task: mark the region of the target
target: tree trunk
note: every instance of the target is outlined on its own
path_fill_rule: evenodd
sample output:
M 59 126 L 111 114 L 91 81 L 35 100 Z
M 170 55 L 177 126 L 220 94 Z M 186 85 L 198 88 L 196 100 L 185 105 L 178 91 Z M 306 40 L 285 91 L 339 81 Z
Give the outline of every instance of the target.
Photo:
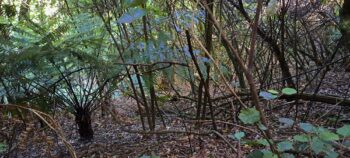
M 78 131 L 81 139 L 84 140 L 89 140 L 93 139 L 93 131 L 91 121 L 91 117 L 90 112 L 89 112 L 85 109 L 79 109 L 81 110 L 77 110 L 77 112 L 75 116 L 77 125 L 78 125 Z

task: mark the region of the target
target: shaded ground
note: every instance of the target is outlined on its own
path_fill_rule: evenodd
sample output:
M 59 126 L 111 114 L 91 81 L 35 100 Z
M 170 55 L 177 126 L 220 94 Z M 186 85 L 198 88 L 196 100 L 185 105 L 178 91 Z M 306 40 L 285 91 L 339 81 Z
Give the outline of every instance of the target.
M 222 131 L 222 136 L 207 130 L 212 128 L 210 121 L 201 121 L 202 129 L 195 129 L 195 121 L 191 121 L 189 113 L 193 113 L 193 104 L 184 98 L 174 102 L 168 102 L 162 106 L 167 127 L 164 127 L 158 117 L 157 130 L 168 131 L 186 131 L 189 133 L 172 133 L 148 135 L 141 134 L 136 132 L 142 132 L 138 116 L 135 112 L 136 110 L 135 104 L 132 99 L 124 98 L 118 100 L 113 101 L 112 106 L 117 111 L 118 121 L 113 120 L 110 115 L 102 117 L 99 110 L 93 115 L 93 127 L 95 134 L 92 142 L 83 142 L 79 140 L 73 115 L 63 112 L 56 113 L 54 117 L 62 127 L 67 140 L 72 144 L 78 157 L 138 157 L 144 155 L 156 155 L 164 157 L 237 157 L 237 153 L 243 155 L 261 147 L 258 146 L 239 145 L 237 141 L 229 138 L 230 134 L 236 131 L 245 131 L 247 139 L 255 140 L 261 138 L 257 131 L 252 127 L 247 126 L 242 127 L 237 124 L 235 116 L 230 117 L 230 114 L 235 114 L 238 109 L 231 109 L 229 105 L 221 104 L 230 100 L 225 100 L 214 103 L 218 112 L 215 117 L 222 121 L 217 121 L 219 131 Z M 6 139 L 12 140 L 12 146 L 8 146 L 10 154 L 1 156 L 2 157 L 6 156 L 20 158 L 31 157 L 70 157 L 62 142 L 53 131 L 46 128 L 41 128 L 37 120 L 27 120 L 26 125 L 21 121 L 14 117 L 10 118 L 1 114 L 1 128 L 0 132 L 1 136 L 0 142 Z M 311 108 L 307 121 L 317 125 L 327 125 L 331 130 L 336 123 L 340 125 L 350 120 L 349 111 L 349 107 L 344 107 L 299 101 L 298 122 L 306 114 L 308 109 Z M 282 117 L 295 118 L 295 102 L 275 101 L 268 104 L 266 102 L 266 114 L 268 115 L 274 134 L 276 140 L 281 140 L 286 139 L 301 132 L 297 127 L 285 128 L 281 128 L 278 118 Z M 320 94 L 334 95 L 348 97 L 349 81 L 349 74 L 344 72 L 330 73 L 325 77 L 325 83 L 321 85 Z M 193 133 L 207 133 L 204 135 L 190 134 Z M 346 157 L 347 153 L 341 153 Z M 126 132 L 126 129 L 133 132 Z
M 83 142 L 79 140 L 79 136 L 76 130 L 73 115 L 61 113 L 55 117 L 60 123 L 65 133 L 67 140 L 72 144 L 76 151 L 78 157 L 136 157 L 144 155 L 158 155 L 164 157 L 187 157 L 190 155 L 198 155 L 197 157 L 207 156 L 211 155 L 215 157 L 232 157 L 233 153 L 227 146 L 223 140 L 218 139 L 213 135 L 202 136 L 199 140 L 197 135 L 187 134 L 177 134 L 147 135 L 125 132 L 121 129 L 122 123 L 131 124 L 123 127 L 129 129 L 141 131 L 142 128 L 136 120 L 136 116 L 133 112 L 135 107 L 132 106 L 129 99 L 121 99 L 113 104 L 118 105 L 120 113 L 120 120 L 116 123 L 111 116 L 101 117 L 98 111 L 94 117 L 93 127 L 95 134 L 92 142 Z M 40 129 L 38 130 L 34 127 L 30 129 L 22 129 L 22 133 L 18 133 L 17 140 L 21 140 L 14 151 L 11 153 L 10 157 L 70 157 L 62 142 L 56 137 L 54 133 L 47 130 Z M 168 129 L 181 131 L 185 131 L 181 120 L 177 118 L 167 120 Z M 10 124 L 15 122 L 19 122 L 13 126 L 20 128 L 24 127 L 20 121 L 8 119 L 6 121 Z M 3 130 L 4 133 L 11 131 L 10 127 L 4 127 Z M 166 129 L 158 124 L 158 128 Z

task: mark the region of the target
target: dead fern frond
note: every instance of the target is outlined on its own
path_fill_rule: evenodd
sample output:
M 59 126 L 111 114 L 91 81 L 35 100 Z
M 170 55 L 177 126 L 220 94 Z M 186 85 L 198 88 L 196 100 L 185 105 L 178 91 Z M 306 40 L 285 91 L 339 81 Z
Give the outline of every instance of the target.
M 26 110 L 30 112 L 31 112 L 45 123 L 50 129 L 54 131 L 63 142 L 65 145 L 71 156 L 71 157 L 76 158 L 77 158 L 77 156 L 73 147 L 65 138 L 64 134 L 61 127 L 60 126 L 51 116 L 45 113 L 31 108 L 18 105 L 10 104 L 5 104 L 7 105 L 1 104 L 0 103 L 0 108 L 6 106 L 16 107 L 22 109 Z M 26 135 L 28 134 L 27 132 Z

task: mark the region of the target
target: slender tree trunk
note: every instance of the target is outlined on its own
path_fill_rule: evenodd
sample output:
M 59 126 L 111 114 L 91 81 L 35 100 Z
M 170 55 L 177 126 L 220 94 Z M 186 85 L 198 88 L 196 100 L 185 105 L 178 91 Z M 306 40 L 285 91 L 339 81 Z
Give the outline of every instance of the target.
M 149 88 L 150 98 L 149 115 L 148 117 L 150 117 L 149 127 L 152 132 L 155 128 L 155 107 L 154 103 L 156 100 L 155 89 L 153 83 L 152 67 L 148 66 L 147 65 L 146 71 L 149 71 L 143 75 L 148 76 Z M 149 39 L 147 21 L 147 15 L 145 15 L 142 17 L 143 25 L 143 29 L 146 46 L 146 47 L 145 51 L 148 52 Z M 146 4 L 143 4 L 142 7 L 145 8 L 146 8 Z M 147 100 L 144 101 L 147 102 Z
M 205 35 L 205 46 L 208 52 L 211 53 L 212 53 L 213 46 L 212 41 L 212 36 L 214 27 L 213 26 L 212 21 L 209 14 L 212 13 L 213 13 L 214 7 L 214 1 L 212 0 L 206 0 L 206 4 L 203 4 L 209 6 L 206 8 Z M 211 102 L 210 91 L 210 65 L 209 63 L 205 63 L 207 72 L 207 75 L 204 84 L 205 91 L 204 96 L 205 94 L 204 100 L 203 113 L 202 117 L 204 118 L 206 114 L 206 105 L 208 105 L 209 106 L 210 114 L 212 122 L 213 128 L 215 130 L 217 130 L 216 123 L 215 124 L 214 110 L 213 106 Z M 209 56 L 207 55 L 206 56 L 209 60 Z
M 154 81 L 152 72 L 149 72 L 149 74 L 147 74 L 149 80 L 150 88 L 150 113 L 151 115 L 152 127 L 149 129 L 153 130 L 155 129 L 156 117 L 156 104 L 155 106 L 156 99 L 156 95 L 154 85 Z M 148 69 L 151 71 L 151 68 Z
M 134 71 L 135 69 L 137 79 L 141 94 L 142 99 L 144 104 L 143 104 L 145 109 L 147 121 L 148 121 L 149 128 L 152 130 L 153 124 L 151 123 L 153 123 L 150 114 L 151 116 L 150 111 L 150 109 L 148 105 L 147 99 L 144 91 L 143 84 L 141 79 L 140 74 L 138 70 L 137 66 L 134 66 Z

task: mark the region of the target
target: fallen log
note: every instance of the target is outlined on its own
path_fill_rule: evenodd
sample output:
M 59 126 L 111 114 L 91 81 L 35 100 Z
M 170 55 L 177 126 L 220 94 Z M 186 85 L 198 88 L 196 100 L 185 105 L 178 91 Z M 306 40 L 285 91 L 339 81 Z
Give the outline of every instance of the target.
M 324 103 L 342 106 L 349 106 L 350 108 L 350 99 L 338 96 L 323 95 L 317 94 L 304 93 L 300 94 L 288 95 L 283 95 L 277 98 L 278 99 L 284 99 L 289 101 L 298 99 L 306 101 L 311 101 Z M 223 96 L 215 98 L 212 100 L 213 102 L 228 99 L 234 96 L 232 95 L 227 95 Z M 241 93 L 240 96 L 244 96 L 245 98 L 245 100 L 250 98 L 249 95 L 251 94 L 247 93 Z M 229 103 L 232 101 L 228 102 Z
M 280 99 L 284 99 L 291 100 L 300 99 L 306 101 L 310 101 L 319 102 L 336 105 L 343 106 L 350 106 L 350 100 L 343 97 L 335 96 L 323 95 L 315 94 L 317 95 L 306 93 L 301 93 L 303 94 L 287 95 L 283 95 L 278 98 Z

